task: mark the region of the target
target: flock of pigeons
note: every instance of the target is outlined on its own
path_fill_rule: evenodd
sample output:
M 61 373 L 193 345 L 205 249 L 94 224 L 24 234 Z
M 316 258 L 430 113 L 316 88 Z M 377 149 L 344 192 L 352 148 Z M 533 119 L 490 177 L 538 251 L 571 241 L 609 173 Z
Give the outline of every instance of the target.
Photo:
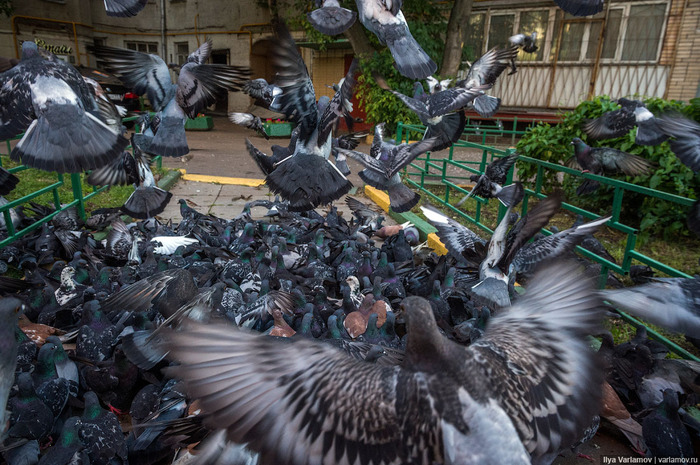
M 278 22 L 267 44 L 276 82 L 250 79 L 246 68 L 205 64 L 212 45 L 208 41 L 189 57 L 174 85 L 166 64 L 156 56 L 105 46 L 92 49 L 100 63 L 140 94 L 147 94 L 158 114 L 141 120 L 129 154 L 118 111 L 68 64 L 42 57 L 34 43 L 22 43 L 22 61 L 0 76 L 0 139 L 24 132 L 11 157 L 39 169 L 62 172 L 92 170 L 88 180 L 95 184 L 136 184 L 135 192 L 122 208 L 97 211 L 83 224 L 74 210 L 64 210 L 42 227 L 0 250 L 0 270 L 16 269 L 24 278 L 0 277 L 0 451 L 7 464 L 132 463 L 275 464 L 416 464 L 547 463 L 594 436 L 602 417 L 628 437 L 633 452 L 658 457 L 691 457 L 700 434 L 700 425 L 689 407 L 698 403 L 700 364 L 665 358 L 666 350 L 640 332 L 632 341 L 616 346 L 601 325 L 606 309 L 620 308 L 700 342 L 700 279 L 652 279 L 643 272 L 636 287 L 598 291 L 593 284 L 600 271 L 572 251 L 579 244 L 599 255 L 606 253 L 593 235 L 609 217 L 541 233 L 564 200 L 557 191 L 519 217 L 514 211 L 525 195 L 521 183 L 503 184 L 518 155 L 495 161 L 475 182 L 474 195 L 496 198 L 509 209 L 488 241 L 434 209 L 422 208 L 450 253 L 440 257 L 428 251 L 411 225 L 382 226 L 383 217 L 355 198 L 345 198 L 355 217 L 348 222 L 332 205 L 324 216 L 313 209 L 337 200 L 350 190 L 346 157 L 357 159 L 366 167 L 359 173 L 364 182 L 388 192 L 394 211 L 410 210 L 419 196 L 402 184 L 399 171 L 423 152 L 448 148 L 463 131 L 465 107 L 487 115 L 496 112 L 501 101 L 485 94 L 504 70 L 512 68 L 518 50 L 536 51 L 535 35 L 514 35 L 509 48 L 489 50 L 454 87 L 430 78 L 428 94 L 419 82 L 410 98 L 389 88 L 378 75 L 376 81 L 415 111 L 428 128 L 423 141 L 399 145 L 385 139 L 384 125 L 377 125 L 369 155 L 355 151 L 359 134 L 334 138 L 334 127 L 350 113 L 356 61 L 332 97 L 316 100 L 309 74 L 285 25 Z M 148 164 L 151 155 L 180 156 L 188 151 L 183 122 L 231 90 L 244 90 L 260 105 L 283 114 L 296 126 L 288 147 L 273 146 L 270 157 L 247 142 L 248 150 L 281 200 L 252 202 L 232 221 L 200 213 L 180 200 L 182 220 L 175 226 L 154 219 L 171 197 L 156 187 Z M 356 13 L 328 0 L 308 15 L 316 29 L 336 35 L 357 19 L 391 49 L 399 72 L 413 79 L 429 78 L 436 66 L 410 34 L 398 2 L 358 0 Z M 670 138 L 671 148 L 686 165 L 698 170 L 700 131 L 696 123 L 676 116 L 650 114 L 643 106 L 620 99 L 621 108 L 585 126 L 590 138 L 603 139 L 636 127 L 638 144 L 659 144 Z M 646 160 L 610 149 L 593 149 L 575 139 L 575 158 L 582 168 L 597 174 L 617 170 L 631 175 L 650 168 Z M 603 2 L 559 0 L 560 6 L 573 14 L 595 14 Z M 231 114 L 231 120 L 262 132 L 260 121 L 248 114 Z M 12 191 L 18 180 L 0 170 L 0 196 Z M 122 211 L 141 220 L 127 225 L 119 218 Z M 43 216 L 52 212 L 34 204 L 25 208 Z M 267 208 L 263 219 L 253 219 L 252 208 Z M 102 242 L 93 233 L 111 226 Z M 30 221 L 20 209 L 17 221 Z M 581 195 L 597 187 L 590 182 Z

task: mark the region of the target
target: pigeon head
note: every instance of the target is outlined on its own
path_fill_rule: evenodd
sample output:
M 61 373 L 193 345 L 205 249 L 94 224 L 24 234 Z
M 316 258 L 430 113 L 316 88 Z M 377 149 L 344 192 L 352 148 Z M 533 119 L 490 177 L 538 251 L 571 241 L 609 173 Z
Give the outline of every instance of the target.
M 32 41 L 23 41 L 22 44 L 22 53 L 21 58 L 24 59 L 30 58 L 39 55 L 37 44 Z
M 430 304 L 426 299 L 416 296 L 411 296 L 402 300 L 400 307 L 405 315 L 407 326 L 407 337 L 406 354 L 407 366 L 411 366 L 420 371 L 432 372 L 441 364 L 434 362 L 443 358 L 447 341 L 440 333 Z

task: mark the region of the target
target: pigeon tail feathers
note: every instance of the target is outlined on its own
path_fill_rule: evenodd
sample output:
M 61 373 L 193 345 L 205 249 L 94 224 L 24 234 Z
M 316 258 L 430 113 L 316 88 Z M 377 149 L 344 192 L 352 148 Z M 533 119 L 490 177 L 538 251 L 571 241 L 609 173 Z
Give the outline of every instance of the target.
M 308 20 L 316 30 L 324 34 L 332 36 L 341 34 L 353 25 L 357 17 L 357 13 L 348 9 L 340 7 L 324 7 L 315 10 L 307 14 Z
M 121 208 L 124 213 L 134 218 L 141 219 L 146 219 L 151 218 L 163 212 L 172 197 L 172 193 L 166 191 L 160 188 L 153 186 L 148 187 L 138 186 Z

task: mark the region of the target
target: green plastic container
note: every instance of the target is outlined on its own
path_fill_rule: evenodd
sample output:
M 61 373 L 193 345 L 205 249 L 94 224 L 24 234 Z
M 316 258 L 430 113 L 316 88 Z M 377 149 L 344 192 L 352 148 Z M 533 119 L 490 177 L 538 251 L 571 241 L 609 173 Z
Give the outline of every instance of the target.
M 198 117 L 194 119 L 187 119 L 185 126 L 185 130 L 202 131 L 207 131 L 213 129 L 214 123 L 212 117 L 208 116 L 204 116 L 202 117 Z
M 266 133 L 271 137 L 287 137 L 291 136 L 292 130 L 292 123 L 286 122 L 275 123 L 271 123 L 265 122 L 263 125 Z

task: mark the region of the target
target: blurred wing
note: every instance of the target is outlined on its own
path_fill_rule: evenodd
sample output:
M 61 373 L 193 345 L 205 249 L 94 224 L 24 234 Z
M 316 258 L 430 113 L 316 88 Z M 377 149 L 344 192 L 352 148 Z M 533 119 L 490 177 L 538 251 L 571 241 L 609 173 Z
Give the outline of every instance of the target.
M 428 115 L 431 118 L 446 114 L 464 107 L 475 98 L 484 93 L 483 91 L 491 87 L 489 86 L 477 86 L 468 89 L 460 87 L 455 87 L 438 92 L 429 96 L 428 101 Z
M 106 46 L 95 46 L 87 48 L 96 56 L 99 63 L 108 71 L 116 75 L 128 87 L 135 93 L 139 95 L 146 94 L 155 111 L 161 111 L 172 96 L 173 85 L 167 65 L 161 58 L 155 55 L 124 49 Z
M 607 172 L 621 172 L 628 175 L 636 175 L 645 173 L 651 168 L 651 163 L 647 160 L 639 156 L 615 149 L 605 147 L 594 149 L 594 154 L 601 162 Z
M 384 164 L 379 160 L 361 152 L 349 150 L 338 148 L 339 153 L 352 158 L 364 165 L 366 168 L 381 174 L 382 176 L 386 176 L 386 168 Z
M 509 309 L 490 320 L 484 336 L 467 348 L 465 372 L 476 374 L 464 382 L 469 393 L 482 392 L 484 397 L 494 400 L 504 409 L 513 422 L 526 449 L 535 457 L 556 452 L 574 443 L 597 412 L 603 375 L 596 358 L 589 346 L 586 337 L 597 330 L 601 320 L 600 299 L 596 294 L 592 280 L 581 275 L 575 264 L 557 263 L 541 270 L 532 281 L 524 297 Z M 487 376 L 475 376 L 487 372 Z
M 513 153 L 506 157 L 499 158 L 493 161 L 486 169 L 485 174 L 490 180 L 499 184 L 505 183 L 508 172 L 518 158 L 518 153 Z
M 108 164 L 91 172 L 86 181 L 93 186 L 102 186 L 127 185 L 135 182 L 135 180 L 130 178 L 129 173 L 137 173 L 134 159 L 129 151 L 124 151 L 121 156 L 116 158 Z M 131 168 L 127 168 L 127 164 L 131 164 Z
M 406 447 L 401 440 L 402 434 L 397 412 L 396 387 L 400 369 L 383 367 L 356 361 L 328 346 L 300 339 L 283 345 L 269 337 L 253 335 L 226 325 L 206 325 L 193 324 L 183 331 L 168 333 L 170 354 L 180 363 L 171 373 L 186 380 L 189 393 L 200 400 L 206 416 L 204 422 L 207 426 L 227 429 L 228 438 L 265 453 L 270 463 L 304 465 L 309 463 L 326 464 L 382 464 L 403 463 L 398 451 Z
M 636 126 L 635 115 L 633 111 L 631 112 L 625 108 L 620 109 L 604 113 L 603 115 L 595 119 L 587 121 L 582 127 L 591 140 L 600 140 L 617 138 L 625 135 Z
M 418 142 L 396 146 L 392 149 L 392 153 L 389 166 L 387 172 L 387 177 L 391 177 L 407 166 L 420 155 L 431 150 L 436 141 L 436 137 L 429 139 L 424 139 Z
M 206 62 L 210 55 L 212 47 L 212 39 L 208 39 L 203 43 L 201 44 L 197 50 L 188 56 L 186 63 L 204 64 Z
M 700 124 L 694 121 L 679 115 L 665 115 L 657 120 L 662 131 L 674 138 L 670 143 L 672 150 L 680 160 L 683 163 L 696 173 L 700 170 Z
M 145 7 L 149 0 L 104 0 L 105 9 L 108 16 L 119 17 L 132 17 L 137 15 Z
M 437 230 L 437 235 L 444 244 L 448 251 L 457 261 L 462 262 L 466 259 L 478 265 L 484 258 L 486 254 L 486 241 L 465 226 L 449 218 L 434 210 L 424 207 L 420 207 L 424 215 Z
M 26 73 L 25 67 L 21 63 L 0 75 L 0 140 L 4 140 L 9 139 L 25 131 L 34 118 L 31 91 L 28 81 L 29 77 Z
M 188 117 L 193 118 L 207 107 L 226 96 L 228 91 L 240 91 L 250 75 L 247 68 L 218 64 L 211 65 L 203 64 L 187 63 L 181 69 L 178 81 L 176 96 L 177 102 Z
M 354 87 L 356 83 L 355 75 L 358 65 L 358 61 L 356 57 L 352 62 L 342 84 L 329 103 L 320 119 L 319 128 L 318 142 L 322 144 L 326 140 L 332 129 L 333 125 L 337 119 L 345 114 L 345 108 L 344 103 L 352 100 Z
M 514 46 L 506 49 L 499 49 L 496 47 L 490 50 L 472 64 L 465 80 L 459 82 L 455 85 L 462 87 L 466 86 L 470 87 L 482 85 L 493 85 L 502 72 L 510 65 L 511 60 L 515 60 L 520 47 Z

